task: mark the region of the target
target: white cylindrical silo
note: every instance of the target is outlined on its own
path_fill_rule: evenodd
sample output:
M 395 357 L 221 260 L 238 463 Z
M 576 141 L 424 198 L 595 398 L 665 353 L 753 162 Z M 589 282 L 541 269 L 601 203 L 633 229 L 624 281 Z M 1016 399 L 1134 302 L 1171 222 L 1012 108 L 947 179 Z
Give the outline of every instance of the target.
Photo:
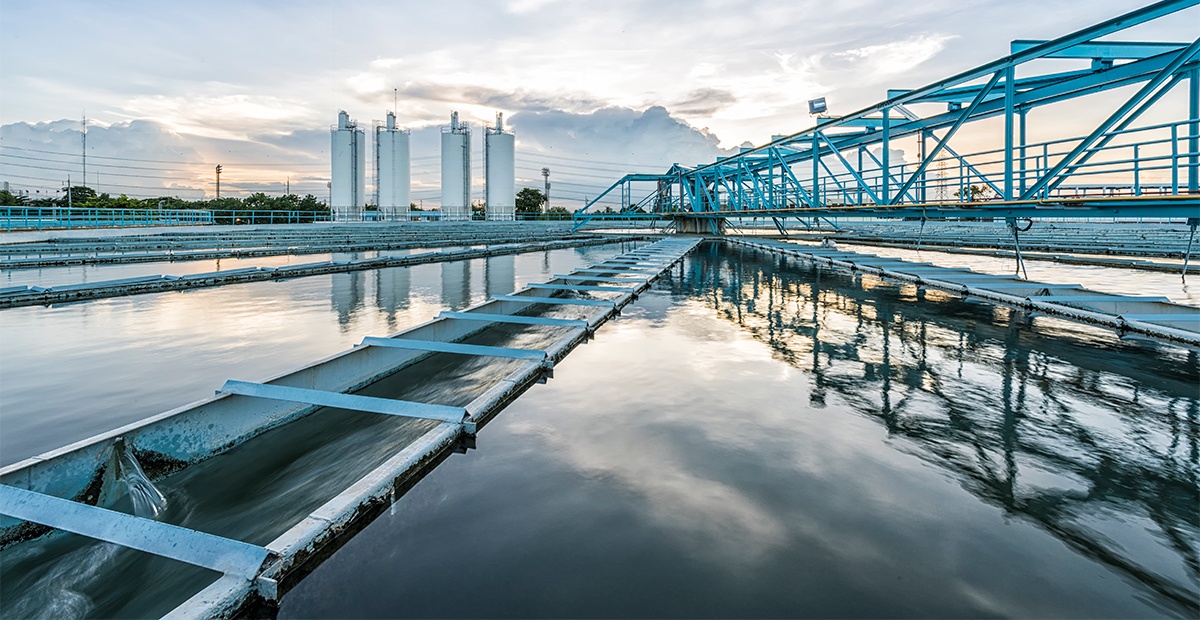
M 495 127 L 487 128 L 485 135 L 485 175 L 486 187 L 485 198 L 487 219 L 494 221 L 510 221 L 515 219 L 515 136 L 510 132 L 504 131 L 502 114 L 498 113 Z
M 401 130 L 396 127 L 394 112 L 388 112 L 385 125 L 375 127 L 376 155 L 376 202 L 381 219 L 389 221 L 404 221 L 409 218 L 411 181 L 410 162 L 410 133 L 406 130 Z
M 337 125 L 331 129 L 331 183 L 330 190 L 331 208 L 335 219 L 343 221 L 360 221 L 365 200 L 365 134 L 349 117 L 345 111 L 340 111 Z
M 471 218 L 470 201 L 470 129 L 466 124 L 459 124 L 457 112 L 452 112 L 450 127 L 442 129 L 441 140 L 442 156 L 441 179 L 441 211 L 443 220 L 467 220 Z

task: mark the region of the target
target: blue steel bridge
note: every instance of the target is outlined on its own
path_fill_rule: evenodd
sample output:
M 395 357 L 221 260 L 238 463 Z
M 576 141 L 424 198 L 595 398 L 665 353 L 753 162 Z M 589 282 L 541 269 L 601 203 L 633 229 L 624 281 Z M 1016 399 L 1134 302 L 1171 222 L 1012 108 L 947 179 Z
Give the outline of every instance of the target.
M 811 127 L 706 164 L 626 174 L 576 214 L 576 228 L 606 217 L 668 218 L 677 223 L 680 231 L 719 233 L 726 221 L 769 217 L 783 234 L 789 217 L 811 224 L 843 217 L 890 218 L 996 217 L 1001 218 L 1197 218 L 1200 212 L 1200 41 L 1120 41 L 1123 32 L 1155 20 L 1187 19 L 1178 12 L 1199 4 L 1194 0 L 1166 0 L 1052 40 L 1012 40 L 1009 55 L 919 88 L 888 90 L 886 100 L 842 116 L 818 116 Z M 1104 111 L 1083 134 L 1030 142 L 1029 134 L 1050 135 L 1064 110 L 1075 120 L 1081 108 Z M 594 205 L 619 197 L 618 214 L 599 214 Z M 968 134 L 974 144 L 991 144 L 989 148 L 965 151 L 955 146 Z M 895 161 L 895 151 L 901 147 L 916 156 L 909 161 Z M 1180 90 L 1187 105 L 1176 105 Z M 1038 116 L 1050 119 L 1038 126 Z

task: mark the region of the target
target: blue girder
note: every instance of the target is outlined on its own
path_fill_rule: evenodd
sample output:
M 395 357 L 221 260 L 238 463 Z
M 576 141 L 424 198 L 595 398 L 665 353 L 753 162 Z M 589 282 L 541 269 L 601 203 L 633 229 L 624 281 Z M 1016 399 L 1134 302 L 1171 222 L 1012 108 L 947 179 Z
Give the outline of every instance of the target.
M 1200 217 L 1200 38 L 1190 42 L 1110 41 L 1106 37 L 1199 5 L 1200 0 L 1164 0 L 1053 40 L 1014 40 L 1007 56 L 916 89 L 889 90 L 887 100 L 839 118 L 817 118 L 813 127 L 695 168 L 676 164 L 663 174 L 628 174 L 576 214 L 577 228 L 594 215 L 587 211 L 608 194 L 620 190 L 624 215 L 697 218 L 762 217 L 1106 217 Z M 1026 141 L 1028 111 L 1126 87 L 1134 89 L 1114 101 L 1117 108 L 1083 135 L 1038 143 Z M 961 153 L 950 146 L 959 130 L 975 122 L 994 118 L 1003 119 L 1003 139 L 989 151 Z M 1183 83 L 1188 99 L 1187 112 L 1153 125 L 1138 122 L 1163 96 Z M 918 140 L 918 161 L 897 164 L 890 153 L 896 139 Z M 947 109 L 918 116 L 906 104 L 943 103 Z M 632 201 L 634 183 L 655 183 L 641 201 Z M 1089 62 L 1079 69 L 1062 70 L 1063 59 Z M 1056 59 L 1053 72 L 1038 71 L 1037 61 Z M 1111 189 L 1104 196 L 1093 195 L 1095 186 Z M 1159 181 L 1147 184 L 1147 171 L 1153 171 Z

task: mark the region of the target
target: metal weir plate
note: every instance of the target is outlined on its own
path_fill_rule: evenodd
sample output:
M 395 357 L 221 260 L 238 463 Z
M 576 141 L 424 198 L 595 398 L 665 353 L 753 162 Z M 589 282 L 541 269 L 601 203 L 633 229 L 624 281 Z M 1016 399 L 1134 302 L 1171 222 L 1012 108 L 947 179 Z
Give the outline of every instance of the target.
M 567 280 L 592 281 L 598 282 L 621 283 L 633 283 L 635 284 L 645 282 L 647 278 L 630 278 L 608 277 L 587 275 L 555 274 L 554 279 Z
M 538 289 L 576 291 L 616 292 L 627 293 L 637 290 L 637 287 L 619 287 L 595 285 L 578 285 L 556 284 L 529 284 L 527 288 Z
M 365 337 L 362 342 L 362 346 L 375 346 L 401 349 L 469 355 L 533 360 L 545 362 L 548 356 L 545 351 L 446 342 L 400 338 Z
M 662 269 L 654 268 L 639 268 L 617 267 L 608 267 L 604 268 L 597 268 L 577 269 L 571 272 L 573 274 L 611 274 L 637 276 L 657 274 Z
M 328 407 L 458 423 L 462 423 L 466 417 L 467 413 L 465 408 L 372 397 L 325 391 L 240 381 L 228 380 L 219 392 L 266 399 L 288 401 Z
M 558 297 L 546 297 L 514 295 L 496 295 L 491 298 L 498 301 L 509 301 L 523 303 L 557 305 L 566 305 L 608 307 L 615 308 L 617 304 L 611 301 L 595 299 L 582 299 Z
M 565 319 L 511 315 L 467 312 L 441 312 L 439 318 L 445 319 L 468 320 L 516 324 L 587 328 L 589 323 L 584 320 Z
M 144 518 L 6 485 L 0 485 L 0 514 L 131 548 L 250 580 L 254 578 L 268 554 L 267 549 L 246 543 Z

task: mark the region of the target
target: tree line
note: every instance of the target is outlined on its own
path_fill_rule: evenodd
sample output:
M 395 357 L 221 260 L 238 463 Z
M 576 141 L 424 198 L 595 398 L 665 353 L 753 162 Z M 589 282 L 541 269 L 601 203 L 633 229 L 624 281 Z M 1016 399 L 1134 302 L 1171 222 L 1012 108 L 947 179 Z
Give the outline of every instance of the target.
M 0 189 L 0 206 L 55 208 L 108 209 L 146 209 L 199 210 L 225 212 L 240 211 L 287 211 L 329 214 L 329 207 L 310 194 L 302 196 L 291 194 L 272 196 L 262 193 L 254 193 L 244 198 L 226 197 L 203 200 L 189 200 L 168 196 L 139 199 L 122 194 L 115 196 L 105 193 L 98 193 L 88 186 L 73 186 L 63 189 L 61 195 L 35 198 Z M 544 210 L 547 201 L 544 192 L 533 188 L 524 188 L 515 195 L 516 213 L 527 215 L 546 213 L 560 215 L 571 213 L 563 207 L 553 207 Z M 473 210 L 483 211 L 482 201 L 472 205 Z M 411 209 L 420 210 L 414 202 Z M 367 209 L 372 210 L 373 205 L 368 205 Z
M 98 209 L 188 209 L 214 211 L 289 211 L 329 213 L 328 207 L 311 194 L 303 196 L 292 194 L 273 196 L 262 193 L 254 193 L 244 198 L 226 197 L 204 200 L 189 200 L 168 196 L 140 199 L 121 194 L 116 196 L 105 193 L 98 193 L 88 186 L 72 186 L 64 189 L 60 196 L 32 198 L 26 195 L 15 194 L 7 190 L 0 190 L 0 206 L 14 206 Z

